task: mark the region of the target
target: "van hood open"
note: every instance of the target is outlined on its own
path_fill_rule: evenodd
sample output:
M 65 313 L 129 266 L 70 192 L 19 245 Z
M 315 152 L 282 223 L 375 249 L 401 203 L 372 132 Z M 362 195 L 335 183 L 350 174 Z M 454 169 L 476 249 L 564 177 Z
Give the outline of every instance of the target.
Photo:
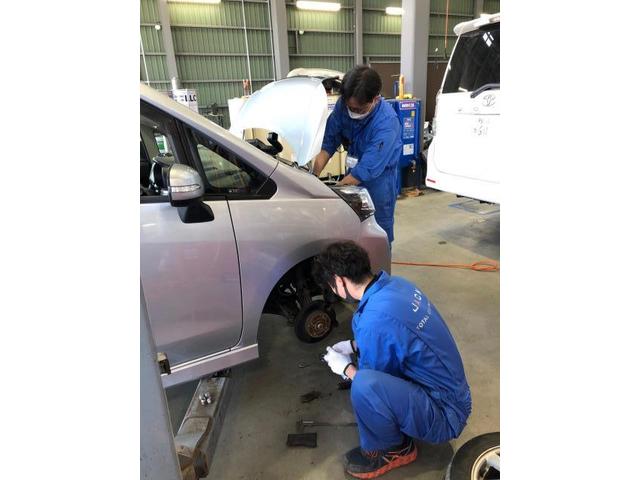
M 291 160 L 302 166 L 307 164 L 320 152 L 328 114 L 327 97 L 321 80 L 316 78 L 300 77 L 293 77 L 270 83 L 250 96 L 241 107 L 229 130 L 233 134 L 241 138 L 245 129 L 252 128 L 259 128 L 276 133 L 287 141 L 293 152 Z

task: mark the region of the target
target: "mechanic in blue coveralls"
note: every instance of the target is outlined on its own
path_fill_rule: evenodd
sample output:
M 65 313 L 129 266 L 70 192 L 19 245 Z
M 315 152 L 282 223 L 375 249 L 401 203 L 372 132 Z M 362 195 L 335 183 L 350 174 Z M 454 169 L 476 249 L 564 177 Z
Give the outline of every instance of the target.
M 382 84 L 379 74 L 368 66 L 357 66 L 344 75 L 341 87 L 341 95 L 327 121 L 321 152 L 315 158 L 313 172 L 316 176 L 320 174 L 341 143 L 347 148 L 347 174 L 339 184 L 344 185 L 360 185 L 367 188 L 375 207 L 375 220 L 386 231 L 390 245 L 394 238 L 393 232 L 394 212 L 397 194 L 397 166 L 402 149 L 401 126 L 395 110 L 379 96 Z
M 357 478 L 375 478 L 393 469 L 413 462 L 417 457 L 416 439 L 430 443 L 446 442 L 459 436 L 471 412 L 471 396 L 460 355 L 451 333 L 436 308 L 422 291 L 409 281 L 382 271 L 376 275 L 372 273 L 367 252 L 352 241 L 332 243 L 314 260 L 313 275 L 319 285 L 330 287 L 338 296 L 350 303 L 360 302 L 352 318 L 353 340 L 344 340 L 328 348 L 324 359 L 334 373 L 352 379 L 351 400 L 359 430 L 360 446 L 345 454 L 346 472 Z

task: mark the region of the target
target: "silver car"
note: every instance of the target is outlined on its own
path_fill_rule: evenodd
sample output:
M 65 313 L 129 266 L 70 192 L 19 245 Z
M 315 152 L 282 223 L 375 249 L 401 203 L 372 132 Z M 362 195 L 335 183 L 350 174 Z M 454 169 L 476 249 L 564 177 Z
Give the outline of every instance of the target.
M 185 382 L 259 357 L 257 335 L 261 315 L 266 312 L 282 314 L 294 324 L 294 331 L 301 340 L 311 342 L 326 338 L 335 322 L 332 301 L 312 280 L 310 270 L 313 258 L 329 243 L 344 239 L 355 240 L 369 252 L 373 269 L 390 271 L 390 250 L 386 235 L 373 218 L 373 204 L 365 188 L 332 186 L 310 174 L 305 165 L 317 152 L 323 135 L 326 113 L 312 111 L 310 95 L 300 95 L 306 90 L 325 93 L 320 80 L 296 78 L 274 82 L 267 91 L 267 103 L 275 98 L 287 98 L 276 113 L 264 117 L 273 119 L 268 145 L 258 140 L 246 141 L 148 86 L 140 85 L 140 205 L 141 277 L 146 297 L 150 323 L 158 350 L 167 356 L 171 373 L 162 377 L 165 387 Z M 278 134 L 286 131 L 297 159 L 293 163 L 280 160 Z M 259 118 L 260 94 L 253 106 L 242 108 L 253 118 Z M 300 104 L 312 126 L 307 127 L 304 118 L 299 118 Z M 255 127 L 271 128 L 263 123 Z

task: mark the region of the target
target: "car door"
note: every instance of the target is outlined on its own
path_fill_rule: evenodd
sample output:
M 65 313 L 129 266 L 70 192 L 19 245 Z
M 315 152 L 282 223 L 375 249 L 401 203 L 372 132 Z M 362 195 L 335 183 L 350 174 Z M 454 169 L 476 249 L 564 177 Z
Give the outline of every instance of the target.
M 455 48 L 443 82 L 442 90 L 437 99 L 436 130 L 433 143 L 433 160 L 438 170 L 451 175 L 488 182 L 499 182 L 499 156 L 495 153 L 499 145 L 500 137 L 500 62 L 499 58 L 500 28 L 499 23 L 488 25 L 472 32 L 463 33 L 459 38 Z
M 236 243 L 227 200 L 222 196 L 209 196 L 207 203 L 213 211 L 214 220 L 197 223 L 183 223 L 176 208 L 170 205 L 161 166 L 175 162 L 190 164 L 191 157 L 183 136 L 179 122 L 168 114 L 141 100 L 141 181 L 148 170 L 150 179 L 148 184 L 141 183 L 140 224 L 140 265 L 142 282 L 146 296 L 150 323 L 158 350 L 166 354 L 172 367 L 224 351 L 238 344 L 242 329 L 241 287 Z

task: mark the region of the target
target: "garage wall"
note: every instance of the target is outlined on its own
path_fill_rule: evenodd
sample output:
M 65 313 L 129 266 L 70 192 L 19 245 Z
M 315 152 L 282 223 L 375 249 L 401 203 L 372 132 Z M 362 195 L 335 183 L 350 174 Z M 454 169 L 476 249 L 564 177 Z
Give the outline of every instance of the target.
M 484 0 L 483 7 L 483 13 L 496 13 L 500 12 L 500 0 Z
M 197 90 L 200 113 L 206 115 L 218 112 L 222 117 L 208 116 L 214 121 L 229 127 L 227 99 L 243 95 L 242 80 L 251 78 L 254 91 L 274 80 L 269 7 L 266 0 L 244 0 L 224 0 L 219 4 L 168 3 L 169 13 L 178 73 L 183 88 L 191 88 Z M 157 53 L 163 51 L 162 34 L 154 29 L 155 23 L 160 23 L 155 0 L 141 0 L 141 35 L 151 86 L 158 89 L 169 89 L 170 85 L 166 67 L 166 56 Z M 245 20 L 249 56 L 248 60 L 244 24 Z M 141 65 L 141 80 L 145 81 L 144 69 Z
M 294 2 L 286 2 L 287 14 L 288 40 L 290 68 L 308 67 L 327 68 L 345 72 L 354 66 L 354 24 L 355 26 L 353 0 L 341 0 L 341 9 L 337 12 L 308 11 L 297 9 Z
M 166 56 L 164 53 L 164 46 L 161 31 L 155 29 L 155 25 L 160 23 L 160 19 L 155 0 L 140 0 L 140 36 L 141 40 L 140 63 L 140 77 L 141 81 L 149 81 L 150 85 L 158 89 L 170 89 L 170 83 L 166 63 Z
M 401 0 L 363 0 L 363 52 L 365 63 L 372 61 L 394 61 L 396 56 L 399 61 L 400 49 L 401 16 L 390 16 L 385 13 L 386 6 L 397 7 L 401 6 Z
M 363 38 L 365 61 L 375 62 L 386 61 L 392 61 L 399 62 L 400 56 L 401 16 L 387 16 L 384 9 L 388 6 L 394 6 L 401 7 L 401 0 L 363 0 L 363 21 L 364 25 Z M 474 0 L 431 0 L 429 47 L 428 57 L 430 61 L 446 61 L 456 38 L 452 28 L 457 24 L 474 18 Z M 499 0 L 491 2 L 499 7 Z
M 251 77 L 254 92 L 274 79 L 274 73 L 269 6 L 267 0 L 244 0 L 244 8 L 241 0 L 224 0 L 218 5 L 179 3 L 168 4 L 178 72 L 183 87 L 197 89 L 200 112 L 206 115 L 217 110 L 223 117 L 208 117 L 229 127 L 227 98 L 243 95 L 242 79 Z M 342 8 L 337 12 L 319 12 L 298 10 L 293 0 L 286 3 L 290 68 L 305 67 L 329 68 L 345 72 L 354 66 L 354 0 L 341 0 Z M 401 6 L 401 0 L 363 0 L 363 50 L 365 63 L 372 63 L 384 76 L 385 94 L 399 72 L 401 16 L 387 16 L 384 10 L 386 6 Z M 412 92 L 418 96 L 426 97 L 428 114 L 433 113 L 430 105 L 434 100 L 433 86 L 439 85 L 445 69 L 438 64 L 446 64 L 456 39 L 452 29 L 456 24 L 473 18 L 474 0 L 431 0 L 431 12 L 429 46 L 429 91 L 422 95 Z M 140 0 L 140 35 L 141 41 L 140 78 L 160 90 L 170 89 L 162 32 L 154 28 L 160 21 L 156 0 Z M 500 10 L 500 0 L 484 0 L 484 11 L 491 14 Z M 249 61 L 247 55 L 243 25 L 243 10 L 246 21 Z

